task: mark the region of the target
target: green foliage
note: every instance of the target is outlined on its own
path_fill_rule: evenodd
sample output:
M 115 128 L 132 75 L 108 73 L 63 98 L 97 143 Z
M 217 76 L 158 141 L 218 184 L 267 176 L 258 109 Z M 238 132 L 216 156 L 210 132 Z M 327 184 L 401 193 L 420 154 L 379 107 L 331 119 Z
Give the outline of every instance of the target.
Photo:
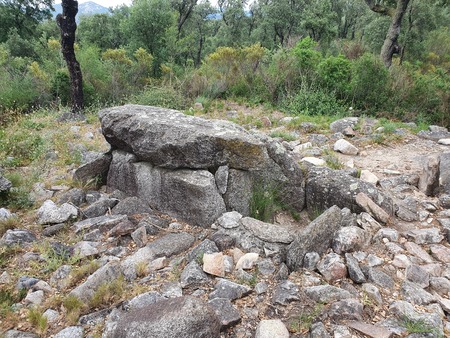
M 306 311 L 295 317 L 290 319 L 289 324 L 289 328 L 290 332 L 299 332 L 308 331 L 314 322 L 321 313 L 323 309 L 323 304 L 319 304 L 321 303 L 315 305 L 313 309 Z
M 66 69 L 58 69 L 55 73 L 51 81 L 51 93 L 55 99 L 58 99 L 62 105 L 67 106 L 70 102 L 70 80 L 68 72 Z
M 0 290 L 0 315 L 1 317 L 5 316 L 8 312 L 12 312 L 11 306 L 16 303 L 19 303 L 26 295 L 26 290 L 23 289 L 18 291 L 13 291 L 10 289 L 6 287 L 2 287 Z
M 281 138 L 286 141 L 293 141 L 297 139 L 298 138 L 290 133 L 282 131 L 273 131 L 270 135 L 270 137 L 275 138 Z
M 272 186 L 267 186 L 261 182 L 254 185 L 250 202 L 250 217 L 266 222 L 272 222 L 274 216 L 276 212 L 282 210 L 281 196 L 279 196 L 279 188 Z
M 103 283 L 95 292 L 89 303 L 90 308 L 96 308 L 108 306 L 121 299 L 125 290 L 126 286 L 126 282 L 124 276 L 120 276 L 116 279 L 114 281 Z
M 300 89 L 295 96 L 286 98 L 283 103 L 284 109 L 291 114 L 296 115 L 334 115 L 343 114 L 346 110 L 344 104 L 331 94 L 330 94 L 319 89 L 315 90 L 310 90 Z
M 405 317 L 401 322 L 402 326 L 404 326 L 408 332 L 409 334 L 418 333 L 431 333 L 436 334 L 436 337 L 439 337 L 438 333 L 438 329 L 423 320 L 413 320 Z
M 137 104 L 155 106 L 181 110 L 186 107 L 186 101 L 180 92 L 170 87 L 149 87 L 151 86 L 145 88 L 142 92 L 136 95 L 129 99 L 129 102 Z
M 386 108 L 388 106 L 389 98 L 389 75 L 381 60 L 372 55 L 367 53 L 352 63 L 352 72 L 351 87 L 353 98 L 354 106 L 358 108 L 373 112 Z
M 32 326 L 35 328 L 37 332 L 42 334 L 43 333 L 47 330 L 48 326 L 47 317 L 43 315 L 43 311 L 36 307 L 31 307 L 28 311 L 27 317 Z
M 318 45 L 311 37 L 307 37 L 300 40 L 292 50 L 293 54 L 295 55 L 298 60 L 298 63 L 301 68 L 306 70 L 309 69 L 315 69 L 316 65 L 317 65 L 321 58 L 321 54 L 314 48 Z
M 344 97 L 348 93 L 349 89 L 349 85 L 351 74 L 351 63 L 348 59 L 341 55 L 337 56 L 338 57 L 331 56 L 324 59 L 318 64 L 318 73 L 322 86 L 331 92 L 336 92 L 340 97 Z

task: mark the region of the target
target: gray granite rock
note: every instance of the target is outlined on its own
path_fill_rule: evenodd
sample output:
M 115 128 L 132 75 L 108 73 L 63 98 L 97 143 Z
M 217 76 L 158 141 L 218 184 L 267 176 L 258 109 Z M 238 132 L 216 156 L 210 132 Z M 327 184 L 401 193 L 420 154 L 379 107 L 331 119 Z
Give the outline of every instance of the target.
M 313 221 L 302 231 L 297 235 L 295 239 L 288 248 L 287 259 L 286 263 L 290 270 L 297 270 L 303 266 L 303 260 L 306 253 L 314 251 L 319 254 L 323 254 L 329 248 L 336 233 L 341 227 L 342 214 L 340 209 L 334 205 Z
M 60 331 L 56 334 L 55 333 L 54 338 L 83 338 L 84 336 L 84 330 L 82 326 L 69 326 Z
M 390 289 L 394 288 L 395 284 L 393 279 L 391 277 L 381 270 L 377 268 L 367 267 L 363 267 L 362 269 L 369 282 L 373 283 L 384 289 Z
M 303 261 L 303 267 L 308 270 L 315 270 L 317 267 L 318 262 L 319 264 L 320 259 L 320 255 L 316 252 L 309 252 L 305 254 Z
M 328 316 L 332 319 L 337 321 L 350 320 L 356 320 L 361 321 L 363 317 L 363 306 L 358 300 L 354 299 L 345 299 L 336 302 L 331 305 L 328 311 Z
M 225 298 L 217 298 L 209 301 L 208 303 L 211 308 L 215 311 L 215 313 L 219 320 L 221 325 L 220 330 L 223 331 L 241 322 L 241 316 L 238 310 L 234 307 L 229 299 Z
M 117 199 L 111 198 L 102 198 L 88 206 L 82 210 L 82 214 L 84 218 L 92 218 L 99 217 L 104 215 L 108 212 L 119 202 Z
M 67 221 L 71 219 L 75 219 L 78 215 L 78 209 L 69 203 L 65 203 L 58 207 L 52 200 L 46 200 L 41 207 L 37 210 L 38 224 L 53 224 L 62 223 Z
M 290 338 L 289 332 L 283 322 L 279 319 L 273 319 L 271 320 L 262 320 L 258 325 L 256 329 L 255 338 Z
M 321 261 L 318 263 L 317 268 L 327 282 L 335 281 L 347 277 L 347 268 L 341 256 L 335 253 L 329 253 L 323 257 Z
M 433 302 L 436 302 L 436 297 L 424 290 L 421 286 L 409 281 L 403 281 L 401 292 L 403 296 L 403 299 L 410 303 L 418 305 L 427 305 Z
M 188 263 L 181 274 L 181 286 L 184 288 L 190 286 L 197 286 L 209 281 L 209 279 L 207 275 L 203 272 L 203 270 L 199 264 L 194 260 L 193 260 L 189 263 Z
M 116 225 L 128 219 L 126 215 L 108 215 L 106 216 L 102 216 L 88 219 L 74 223 L 72 227 L 76 234 L 82 231 L 88 232 L 93 230 L 98 229 L 103 233 L 108 231 L 112 229 Z
M 219 250 L 216 244 L 212 241 L 208 239 L 206 239 L 200 243 L 196 246 L 187 254 L 186 259 L 188 263 L 193 261 L 194 260 L 202 261 L 202 258 L 205 253 L 215 253 L 219 252 Z
M 406 279 L 411 282 L 415 283 L 423 288 L 429 287 L 430 275 L 425 269 L 420 266 L 416 265 L 411 265 L 406 268 L 405 276 L 406 274 Z
M 9 330 L 4 333 L 4 338 L 39 338 L 39 336 L 38 335 L 33 333 L 16 330 L 12 329 L 13 330 Z
M 214 288 L 214 291 L 209 294 L 209 298 L 210 300 L 218 298 L 225 298 L 231 300 L 231 301 L 237 299 L 241 298 L 247 295 L 251 292 L 251 289 L 247 286 L 235 283 L 226 279 L 219 278 Z
M 22 229 L 9 229 L 5 233 L 0 240 L 0 247 L 3 246 L 11 246 L 15 245 L 24 246 L 34 242 L 37 240 L 36 236 L 28 230 Z
M 359 265 L 357 260 L 354 258 L 352 254 L 348 253 L 345 254 L 346 264 L 349 276 L 354 282 L 359 284 L 364 283 L 366 282 L 366 278 Z
M 299 290 L 297 285 L 287 280 L 285 280 L 277 285 L 274 289 L 272 299 L 272 303 L 277 304 L 286 305 L 294 301 L 299 301 L 300 299 L 299 294 Z
M 333 240 L 332 247 L 334 252 L 338 254 L 349 252 L 357 251 L 366 246 L 371 237 L 364 230 L 359 227 L 353 226 L 345 226 L 338 230 L 336 235 Z
M 139 198 L 135 196 L 133 197 L 128 197 L 122 200 L 118 203 L 114 207 L 111 212 L 113 214 L 126 215 L 143 214 L 147 213 L 150 214 L 153 212 L 149 205 Z
M 103 338 L 124 338 L 141 337 L 164 338 L 170 337 L 185 338 L 219 338 L 221 324 L 214 311 L 208 304 L 194 297 L 180 297 L 159 301 L 141 308 L 132 310 L 126 312 L 111 314 L 103 332 Z
M 419 176 L 419 181 L 418 188 L 424 193 L 429 196 L 433 196 L 436 193 L 439 186 L 439 158 L 436 156 L 429 156 L 425 161 L 421 172 Z
M 331 338 L 331 336 L 330 335 L 326 329 L 325 325 L 321 322 L 315 322 L 317 323 L 313 323 L 310 329 L 310 334 L 309 338 Z
M 97 153 L 91 152 L 89 156 L 84 159 L 83 163 L 80 167 L 75 170 L 73 177 L 74 181 L 86 182 L 90 182 L 94 181 L 99 180 L 100 182 L 105 180 L 112 159 L 110 154 Z
M 73 188 L 61 194 L 58 198 L 58 204 L 70 203 L 74 205 L 79 207 L 80 206 L 86 201 L 86 193 L 84 190 L 77 188 Z
M 344 299 L 353 298 L 353 296 L 347 291 L 331 285 L 318 285 L 320 286 L 315 286 L 304 288 L 304 291 L 307 296 L 316 302 L 321 303 L 331 303 L 335 301 Z

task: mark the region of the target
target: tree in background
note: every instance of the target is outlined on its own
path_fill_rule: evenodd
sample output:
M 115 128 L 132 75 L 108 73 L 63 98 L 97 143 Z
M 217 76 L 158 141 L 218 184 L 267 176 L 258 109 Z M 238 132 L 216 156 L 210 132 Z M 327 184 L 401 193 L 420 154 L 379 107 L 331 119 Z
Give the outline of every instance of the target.
M 75 19 L 78 12 L 78 1 L 70 0 L 63 0 L 62 3 L 63 13 L 57 15 L 56 20 L 61 32 L 61 49 L 67 65 L 69 72 L 71 84 L 71 112 L 74 114 L 81 112 L 84 107 L 82 74 L 79 62 L 77 61 L 74 48 L 75 38 L 75 34 L 77 26 Z
M 393 54 L 401 54 L 401 47 L 398 42 L 402 20 L 406 12 L 410 0 L 391 0 L 387 1 L 377 0 L 365 0 L 370 9 L 374 12 L 389 16 L 391 18 L 391 22 L 384 42 L 381 51 L 380 56 L 386 68 L 389 68 L 392 63 Z
M 6 41 L 9 33 L 12 28 L 15 28 L 20 36 L 25 39 L 31 37 L 35 37 L 36 28 L 41 21 L 51 18 L 51 11 L 54 10 L 53 6 L 54 0 L 18 0 L 14 1 L 10 0 L 0 0 L 0 43 Z

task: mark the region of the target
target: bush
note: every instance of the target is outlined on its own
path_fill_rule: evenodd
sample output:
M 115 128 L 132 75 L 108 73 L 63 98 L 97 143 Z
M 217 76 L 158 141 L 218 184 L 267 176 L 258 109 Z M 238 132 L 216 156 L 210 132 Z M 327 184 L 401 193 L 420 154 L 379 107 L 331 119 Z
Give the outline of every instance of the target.
M 354 106 L 358 108 L 373 112 L 388 108 L 389 94 L 389 73 L 379 58 L 371 54 L 366 53 L 359 59 L 353 62 L 352 67 L 351 92 L 353 99 Z
M 338 57 L 331 56 L 324 59 L 319 63 L 318 68 L 318 72 L 321 84 L 324 87 L 330 91 L 335 92 L 340 96 L 338 97 L 344 97 L 348 93 L 350 86 L 349 86 L 351 71 L 351 65 L 350 61 L 340 54 Z
M 142 92 L 132 97 L 129 101 L 129 103 L 154 106 L 166 108 L 182 110 L 188 105 L 185 99 L 182 94 L 173 88 L 169 87 L 148 87 Z
M 336 99 L 336 97 L 319 89 L 315 90 L 307 90 L 301 89 L 295 96 L 286 98 L 282 105 L 287 112 L 294 115 L 330 115 L 343 114 L 347 110 L 343 102 Z

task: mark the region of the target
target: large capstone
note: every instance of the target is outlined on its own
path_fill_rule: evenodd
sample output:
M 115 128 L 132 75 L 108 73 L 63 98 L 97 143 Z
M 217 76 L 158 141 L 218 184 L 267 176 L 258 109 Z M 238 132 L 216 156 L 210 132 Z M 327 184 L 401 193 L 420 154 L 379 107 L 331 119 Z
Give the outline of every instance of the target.
M 237 125 L 226 121 L 208 120 L 192 116 L 185 115 L 178 111 L 155 107 L 132 105 L 109 108 L 99 112 L 103 133 L 106 139 L 114 148 L 121 149 L 136 155 L 140 161 L 149 162 L 156 166 L 168 168 L 191 168 L 195 169 L 214 168 L 227 164 L 234 168 L 246 170 L 259 167 L 268 156 L 264 143 L 259 140 Z

